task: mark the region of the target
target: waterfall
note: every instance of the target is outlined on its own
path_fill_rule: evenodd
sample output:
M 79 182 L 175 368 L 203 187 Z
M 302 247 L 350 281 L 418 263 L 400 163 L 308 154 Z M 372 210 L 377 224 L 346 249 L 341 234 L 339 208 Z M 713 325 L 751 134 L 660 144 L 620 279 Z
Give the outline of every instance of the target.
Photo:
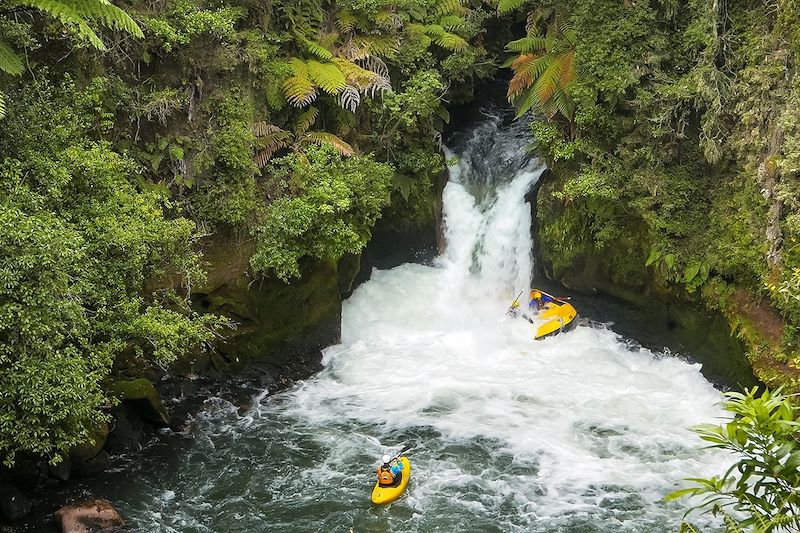
M 446 250 L 432 265 L 406 264 L 390 270 L 378 271 L 343 304 L 342 343 L 326 349 L 320 374 L 275 397 L 263 393 L 246 413 L 220 399 L 195 418 L 195 438 L 175 474 L 161 473 L 138 479 L 138 496 L 126 500 L 124 511 L 144 531 L 355 531 L 667 532 L 675 530 L 683 510 L 661 499 L 685 477 L 724 471 L 725 457 L 704 449 L 687 427 L 720 417 L 719 394 L 701 375 L 697 364 L 631 347 L 610 330 L 582 325 L 570 333 L 534 342 L 530 323 L 504 316 L 511 300 L 530 285 L 533 265 L 530 206 L 524 200 L 543 170 L 531 153 L 525 124 L 508 124 L 500 113 L 491 113 L 449 146 L 450 180 L 443 193 Z M 368 500 L 377 460 L 385 450 L 396 450 L 407 444 L 414 446 L 409 454 L 413 472 L 409 488 L 401 500 L 384 508 L 372 508 Z

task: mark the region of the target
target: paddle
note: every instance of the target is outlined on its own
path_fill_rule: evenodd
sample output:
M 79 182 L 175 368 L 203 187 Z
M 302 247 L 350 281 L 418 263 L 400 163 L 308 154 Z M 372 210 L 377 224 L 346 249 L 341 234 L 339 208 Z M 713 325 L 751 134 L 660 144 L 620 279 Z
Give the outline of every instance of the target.
M 412 448 L 412 446 L 410 445 L 406 445 L 405 447 L 400 450 L 397 454 L 393 456 L 391 460 L 389 461 L 390 463 L 401 456 L 404 453 Z
M 513 313 L 514 311 L 514 304 L 518 304 L 519 303 L 519 299 L 525 290 L 523 289 L 513 301 L 508 310 L 506 314 L 508 315 Z

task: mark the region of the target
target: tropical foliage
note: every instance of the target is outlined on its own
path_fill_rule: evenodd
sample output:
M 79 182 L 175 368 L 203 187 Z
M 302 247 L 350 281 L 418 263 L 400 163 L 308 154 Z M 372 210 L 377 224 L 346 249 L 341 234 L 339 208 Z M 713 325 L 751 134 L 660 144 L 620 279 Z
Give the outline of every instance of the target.
M 570 95 L 576 75 L 575 56 L 575 34 L 566 27 L 568 17 L 562 8 L 540 8 L 528 12 L 526 28 L 527 36 L 506 44 L 506 50 L 520 54 L 506 62 L 506 66 L 510 66 L 514 73 L 508 87 L 507 96 L 510 102 L 514 102 L 518 110 L 517 117 L 521 116 L 533 109 L 549 119 L 559 113 L 569 121 L 573 120 L 575 112 L 575 104 Z M 510 9 L 514 6 L 508 2 L 500 2 L 497 10 L 502 13 Z
M 279 0 L 266 6 L 235 0 L 210 3 L 199 0 L 125 3 L 125 11 L 106 0 L 0 2 L 0 151 L 0 223 L 0 456 L 9 463 L 19 454 L 41 454 L 54 461 L 84 439 L 112 402 L 106 390 L 118 372 L 134 373 L 149 365 L 162 365 L 204 349 L 220 321 L 191 311 L 191 290 L 204 279 L 199 251 L 208 235 L 253 240 L 250 275 L 294 279 L 315 262 L 333 262 L 364 247 L 379 216 L 388 211 L 397 225 L 412 227 L 431 223 L 435 215 L 434 181 L 444 168 L 439 144 L 448 116 L 445 103 L 469 97 L 478 79 L 494 71 L 494 58 L 482 40 L 490 7 L 448 0 L 314 2 L 307 0 Z
M 744 340 L 758 377 L 774 387 L 784 385 L 800 391 L 800 293 L 796 273 L 800 269 L 799 180 L 800 132 L 797 31 L 800 27 L 794 2 L 737 3 L 696 0 L 681 2 L 617 2 L 610 0 L 536 2 L 533 12 L 544 14 L 535 30 L 508 46 L 521 52 L 511 61 L 514 74 L 508 91 L 525 110 L 530 94 L 534 94 L 532 109 L 549 118 L 558 102 L 548 103 L 539 97 L 557 95 L 557 78 L 536 78 L 550 61 L 574 51 L 566 63 L 574 66 L 576 74 L 564 78 L 572 105 L 532 128 L 536 143 L 551 165 L 554 178 L 543 184 L 538 197 L 540 244 L 546 266 L 554 277 L 578 275 L 586 265 L 599 265 L 592 276 L 638 291 L 647 290 L 671 299 L 699 300 L 726 315 L 735 333 Z M 526 5 L 509 0 L 498 5 L 513 14 Z M 545 20 L 556 26 L 548 46 Z M 569 117 L 574 108 L 570 125 L 558 117 Z
M 699 510 L 721 516 L 729 533 L 737 533 L 748 529 L 758 533 L 772 533 L 800 530 L 800 443 L 797 438 L 800 427 L 800 409 L 792 397 L 782 394 L 780 390 L 757 395 L 757 388 L 744 393 L 727 392 L 724 408 L 735 416 L 731 421 L 722 425 L 705 425 L 695 428 L 695 432 L 712 447 L 728 451 L 738 460 L 724 473 L 709 479 L 690 479 L 694 486 L 676 491 L 668 496 L 668 500 L 691 496 L 702 498 L 687 514 Z M 681 531 L 697 531 L 696 527 L 687 522 L 681 526 Z
M 262 224 L 255 229 L 258 247 L 250 262 L 255 271 L 275 274 L 283 280 L 300 275 L 300 261 L 304 258 L 334 261 L 346 253 L 358 253 L 369 240 L 371 229 L 389 200 L 389 188 L 393 171 L 390 165 L 375 162 L 370 156 L 355 156 L 345 159 L 329 144 L 322 147 L 310 147 L 303 153 L 296 153 L 275 161 L 272 168 L 270 188 L 273 198 Z

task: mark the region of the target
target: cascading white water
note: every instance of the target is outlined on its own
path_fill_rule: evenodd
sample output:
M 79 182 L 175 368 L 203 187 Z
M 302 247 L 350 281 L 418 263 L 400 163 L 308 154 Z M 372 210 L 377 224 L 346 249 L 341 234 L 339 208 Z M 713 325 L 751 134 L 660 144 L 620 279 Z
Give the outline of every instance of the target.
M 181 463 L 193 475 L 149 480 L 152 496 L 130 501 L 125 511 L 145 530 L 184 531 L 399 531 L 673 532 L 683 512 L 675 505 L 660 501 L 683 477 L 715 473 L 723 469 L 724 458 L 700 449 L 699 440 L 686 428 L 719 416 L 718 393 L 699 373 L 699 366 L 642 349 L 632 350 L 611 331 L 583 326 L 568 334 L 534 343 L 530 323 L 505 317 L 505 310 L 518 291 L 529 286 L 532 267 L 530 206 L 523 199 L 542 169 L 528 154 L 525 127 L 504 127 L 499 117 L 489 117 L 462 146 L 452 149 L 459 160 L 444 191 L 445 253 L 431 266 L 412 264 L 377 272 L 344 303 L 342 343 L 326 350 L 322 373 L 276 398 L 263 395 L 246 415 L 219 401 L 196 418 L 197 439 Z M 377 459 L 386 448 L 394 448 L 411 443 L 412 482 L 404 498 L 385 508 L 373 508 L 368 501 Z

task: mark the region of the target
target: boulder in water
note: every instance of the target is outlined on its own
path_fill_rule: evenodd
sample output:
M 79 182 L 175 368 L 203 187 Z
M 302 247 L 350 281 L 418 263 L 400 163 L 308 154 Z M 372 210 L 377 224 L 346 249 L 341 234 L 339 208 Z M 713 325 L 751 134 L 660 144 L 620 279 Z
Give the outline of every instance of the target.
M 63 506 L 55 512 L 54 517 L 56 522 L 64 533 L 89 533 L 96 530 L 122 526 L 124 522 L 120 514 L 109 501 L 102 499 L 93 499 L 76 504 Z
M 169 416 L 162 402 L 160 395 L 151 382 L 144 378 L 132 379 L 134 380 L 116 381 L 112 384 L 109 390 L 111 394 L 137 410 L 145 421 L 158 425 L 165 426 L 169 426 Z

